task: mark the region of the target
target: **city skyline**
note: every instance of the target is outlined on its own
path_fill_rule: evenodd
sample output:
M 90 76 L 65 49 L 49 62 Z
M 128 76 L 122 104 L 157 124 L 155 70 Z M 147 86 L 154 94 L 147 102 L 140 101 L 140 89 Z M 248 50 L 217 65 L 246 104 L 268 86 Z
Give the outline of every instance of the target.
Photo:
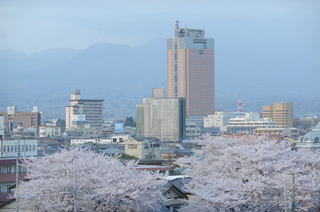
M 0 113 L 0 211 L 104 211 L 157 212 L 224 211 L 313 212 L 320 211 L 320 97 L 319 93 L 320 63 L 320 1 L 316 0 L 174 0 L 152 1 L 146 0 L 124 1 L 99 0 L 0 0 Z
M 73 1 L 67 2 L 31 1 L 24 3 L 17 1 L 0 1 L 0 15 L 6 21 L 0 22 L 3 26 L 0 35 L 0 55 L 1 73 L 7 80 L 0 85 L 0 96 L 3 101 L 0 107 L 3 111 L 7 105 L 15 105 L 25 110 L 25 102 L 29 105 L 36 105 L 51 113 L 48 117 L 57 116 L 62 117 L 63 110 L 57 110 L 59 104 L 66 104 L 65 93 L 77 88 L 81 89 L 88 95 L 105 99 L 107 114 L 114 113 L 121 116 L 133 115 L 134 107 L 141 97 L 146 96 L 152 87 L 166 87 L 166 49 L 165 39 L 172 36 L 174 22 L 177 18 L 190 27 L 206 29 L 206 36 L 216 38 L 216 109 L 232 111 L 239 99 L 245 103 L 245 109 L 258 111 L 261 105 L 281 101 L 297 102 L 296 106 L 300 116 L 309 115 L 303 112 L 307 107 L 311 116 L 319 111 L 318 85 L 319 69 L 318 40 L 319 26 L 316 25 L 319 14 L 315 12 L 320 5 L 315 1 L 262 1 L 258 3 L 247 0 L 241 2 L 201 1 L 202 4 L 189 3 L 183 8 L 175 8 L 181 1 L 168 5 L 167 2 L 151 4 L 146 1 L 121 10 L 126 3 L 107 3 L 96 1 L 90 5 L 80 0 L 76 6 Z M 79 22 L 84 21 L 81 25 L 82 33 L 78 32 Z M 87 32 L 102 33 L 97 37 Z M 193 15 L 199 10 L 201 11 L 195 19 Z M 125 21 L 135 21 L 132 26 Z M 56 22 L 63 18 L 64 22 L 60 24 Z M 112 16 L 113 24 L 108 20 Z M 126 57 L 126 64 L 121 60 Z M 77 38 L 72 37 L 77 32 Z M 29 45 L 36 49 L 24 46 Z M 11 50 L 16 48 L 18 52 Z M 73 80 L 67 80 L 70 76 Z M 22 52 L 27 50 L 28 54 Z

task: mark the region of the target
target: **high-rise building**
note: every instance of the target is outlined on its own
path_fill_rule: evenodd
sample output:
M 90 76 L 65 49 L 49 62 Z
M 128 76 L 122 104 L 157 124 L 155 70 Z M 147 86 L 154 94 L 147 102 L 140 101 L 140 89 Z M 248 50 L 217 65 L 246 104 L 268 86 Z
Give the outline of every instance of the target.
M 75 129 L 81 127 L 96 128 L 100 128 L 102 127 L 103 119 L 103 101 L 105 100 L 97 99 L 80 99 L 80 90 L 73 90 L 71 96 L 70 95 L 69 105 L 65 106 L 66 112 L 66 129 Z
M 214 38 L 205 38 L 205 31 L 201 29 L 179 28 L 179 23 L 177 20 L 175 28 L 175 37 L 168 39 L 167 44 L 167 90 L 169 98 L 184 97 L 186 100 L 186 112 L 188 118 L 192 116 L 202 117 L 214 114 L 215 108 L 215 82 L 214 59 Z
M 181 141 L 185 136 L 185 102 L 184 98 L 143 98 L 143 104 L 138 104 L 136 108 L 136 135 L 138 138 L 153 137 L 157 138 L 164 141 Z
M 293 104 L 288 102 L 280 102 L 272 105 L 270 105 L 262 106 L 262 117 L 265 118 L 270 118 L 276 123 L 278 127 L 287 128 L 292 128 L 293 126 Z

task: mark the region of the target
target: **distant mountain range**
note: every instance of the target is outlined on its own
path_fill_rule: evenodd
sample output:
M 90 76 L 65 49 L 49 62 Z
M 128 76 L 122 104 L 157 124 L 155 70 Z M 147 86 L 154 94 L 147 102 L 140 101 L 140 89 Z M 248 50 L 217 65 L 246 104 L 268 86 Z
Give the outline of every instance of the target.
M 49 113 L 48 117 L 61 116 L 64 111 L 63 107 L 67 102 L 70 91 L 76 88 L 81 89 L 83 97 L 104 98 L 106 103 L 107 116 L 133 114 L 135 105 L 144 97 L 149 96 L 153 87 L 166 87 L 166 41 L 161 39 L 153 41 L 137 47 L 116 44 L 98 43 L 86 49 L 81 50 L 69 49 L 52 49 L 31 54 L 26 54 L 8 49 L 0 50 L 0 109 L 2 110 L 8 105 L 21 105 L 21 109 L 27 106 L 31 108 L 32 104 L 39 105 L 45 113 Z M 282 100 L 295 101 L 294 98 L 314 98 L 318 96 L 320 72 L 320 61 L 311 56 L 298 57 L 286 56 L 294 54 L 286 54 L 284 50 L 278 52 L 271 49 L 242 49 L 216 45 L 216 67 L 217 109 L 232 109 L 234 103 L 238 98 L 250 104 L 263 103 Z M 250 109 L 257 109 L 259 106 L 249 106 Z

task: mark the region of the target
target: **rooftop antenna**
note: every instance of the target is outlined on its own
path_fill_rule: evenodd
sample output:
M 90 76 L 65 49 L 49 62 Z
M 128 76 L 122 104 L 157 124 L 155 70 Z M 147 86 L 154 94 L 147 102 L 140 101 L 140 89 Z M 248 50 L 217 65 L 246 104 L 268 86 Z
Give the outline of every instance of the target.
M 175 37 L 178 37 L 179 29 L 179 21 L 177 18 L 175 25 Z
M 244 110 L 243 109 L 244 103 L 240 100 L 238 100 L 237 103 L 237 112 L 243 112 Z

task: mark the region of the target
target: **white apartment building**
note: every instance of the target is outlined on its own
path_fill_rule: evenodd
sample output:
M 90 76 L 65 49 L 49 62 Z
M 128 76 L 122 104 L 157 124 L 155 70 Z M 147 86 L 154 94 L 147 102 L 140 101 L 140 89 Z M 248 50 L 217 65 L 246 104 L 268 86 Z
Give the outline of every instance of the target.
M 253 133 L 254 129 L 259 128 L 275 128 L 277 124 L 270 119 L 268 118 L 260 118 L 260 114 L 259 113 L 255 113 L 249 112 L 251 113 L 246 113 L 239 115 L 241 116 L 236 116 L 230 119 L 227 124 L 227 128 L 228 132 L 235 133 L 243 132 L 248 133 Z
M 0 140 L 0 157 L 17 157 L 19 153 L 21 157 L 37 156 L 38 140 L 28 139 L 16 139 L 14 140 Z

